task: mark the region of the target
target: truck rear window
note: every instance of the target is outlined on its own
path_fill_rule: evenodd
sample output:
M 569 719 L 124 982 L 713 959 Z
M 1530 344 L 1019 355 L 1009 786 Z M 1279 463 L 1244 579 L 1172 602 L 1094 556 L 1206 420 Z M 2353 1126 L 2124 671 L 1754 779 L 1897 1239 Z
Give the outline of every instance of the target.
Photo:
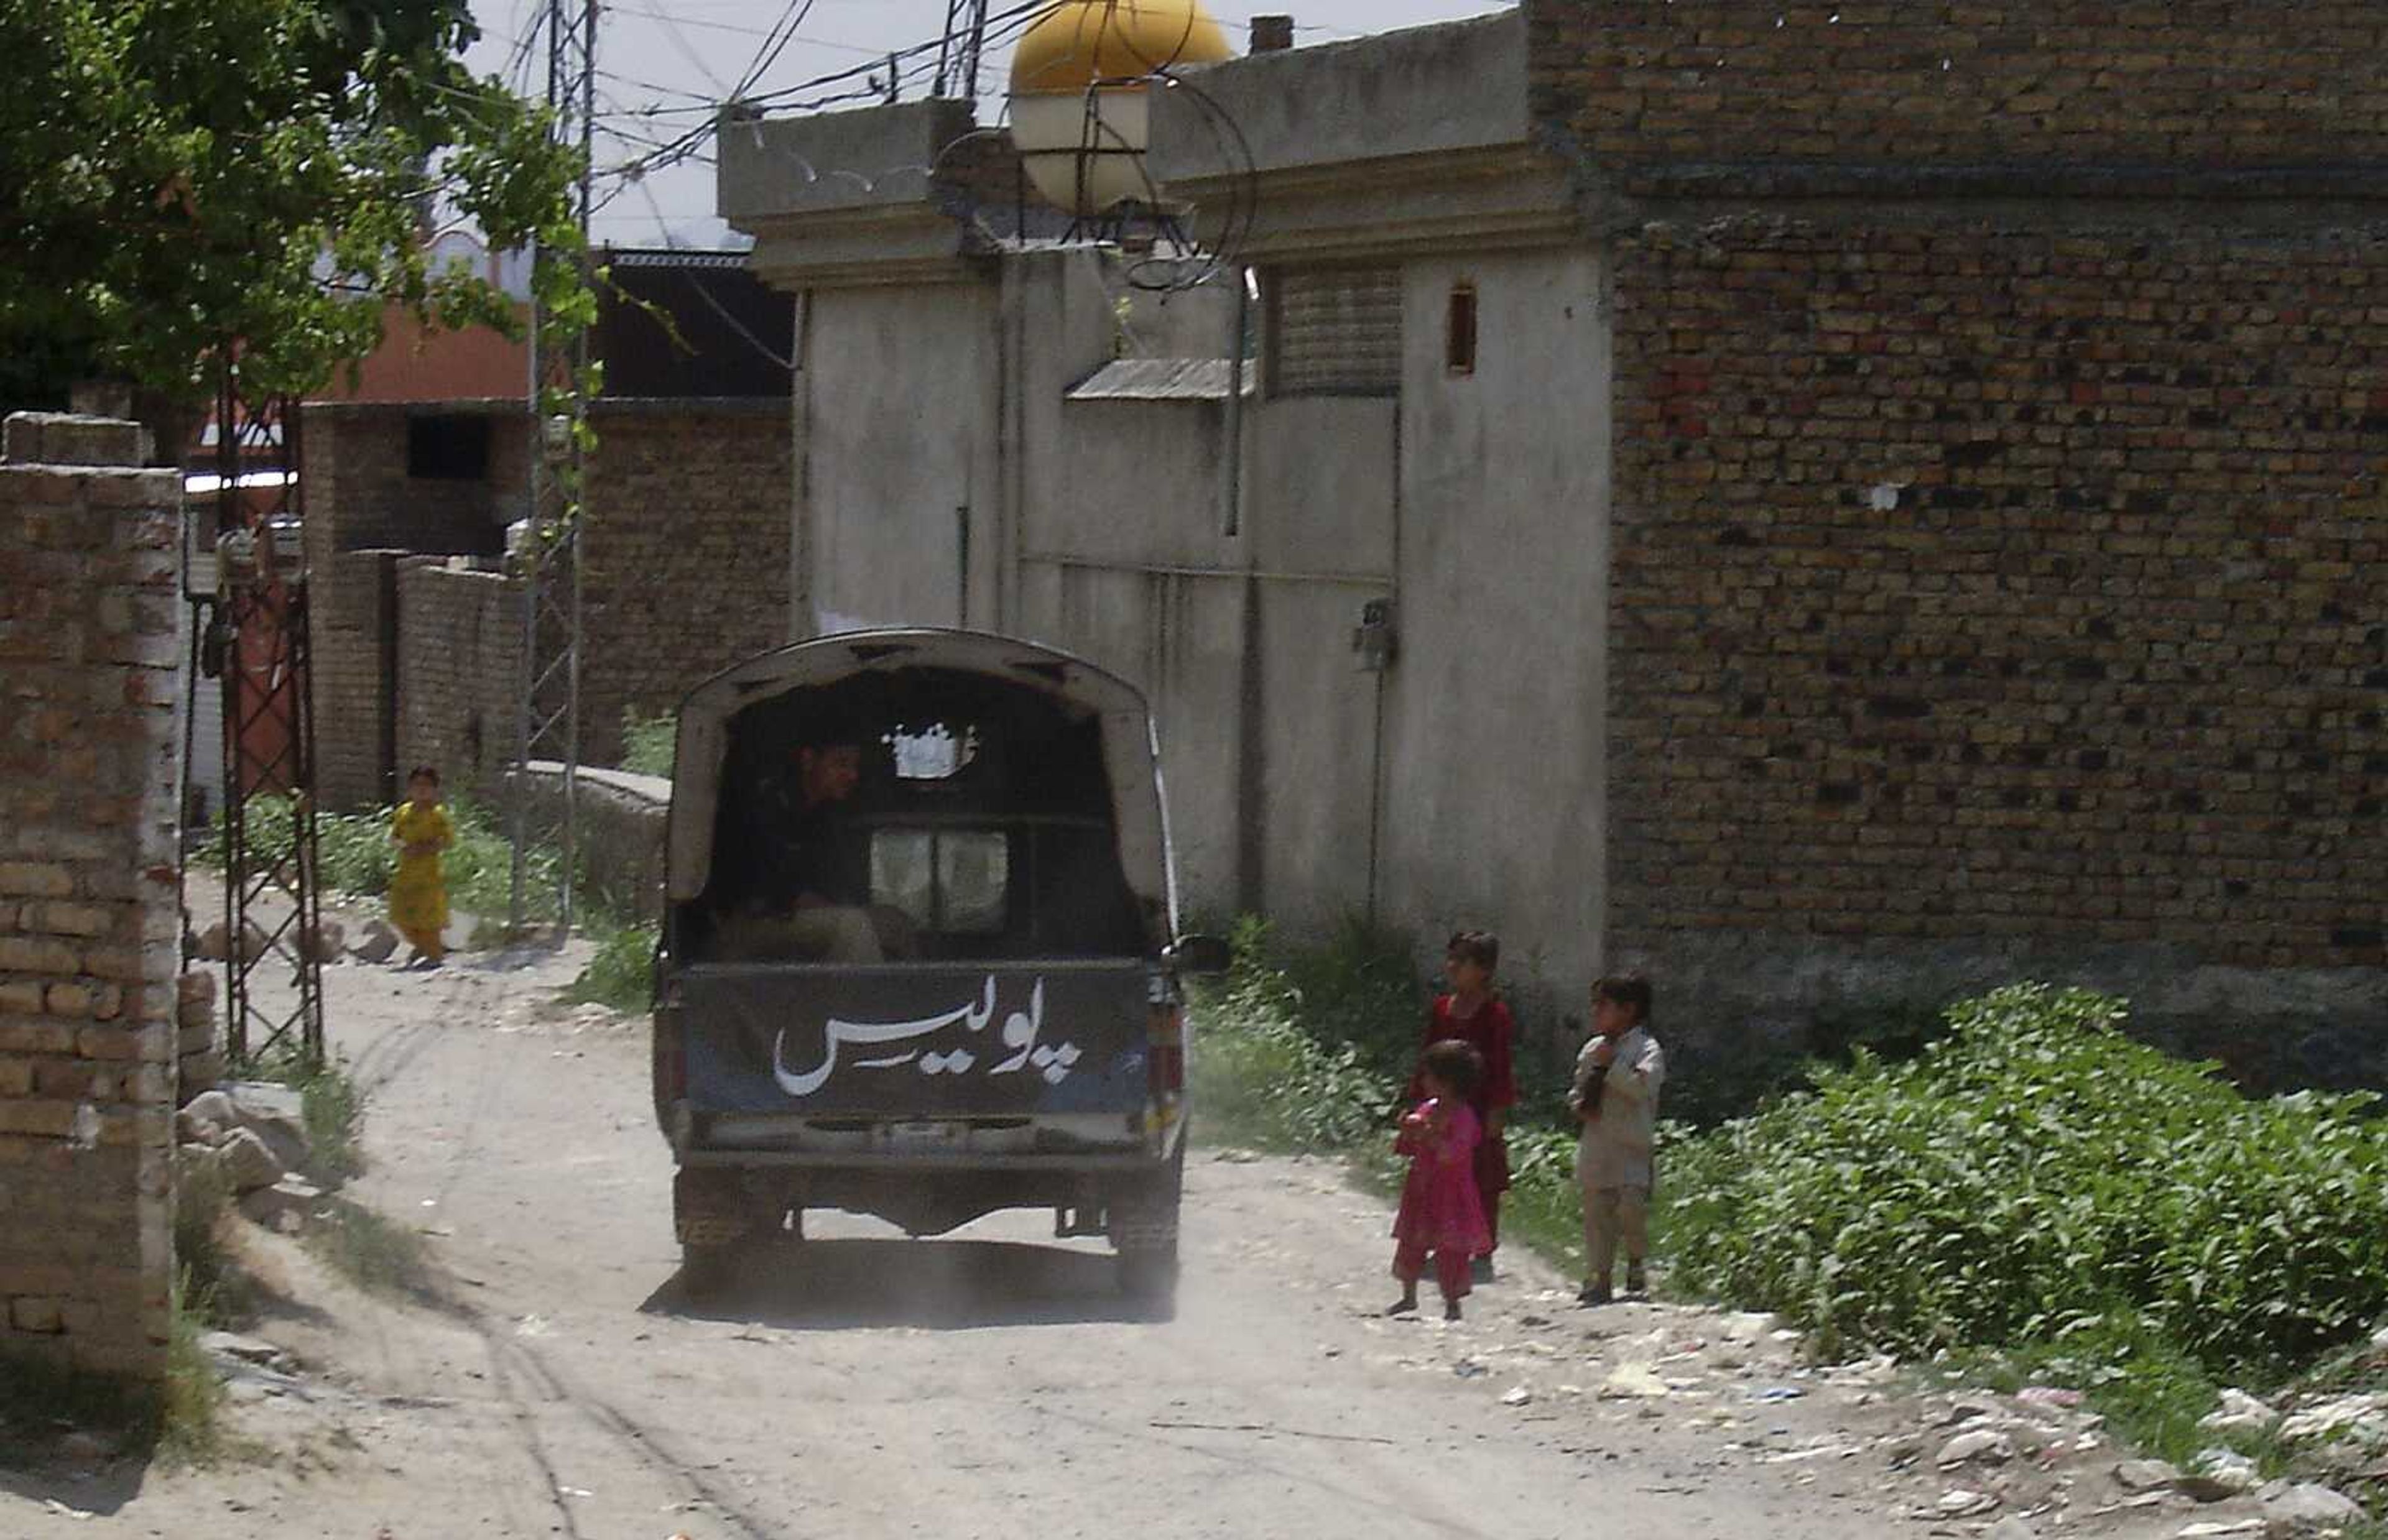
M 921 929 L 955 935 L 993 935 L 1006 929 L 1010 893 L 1010 838 L 1001 831 L 953 829 L 880 829 L 871 833 L 870 858 L 872 902 L 899 909 Z

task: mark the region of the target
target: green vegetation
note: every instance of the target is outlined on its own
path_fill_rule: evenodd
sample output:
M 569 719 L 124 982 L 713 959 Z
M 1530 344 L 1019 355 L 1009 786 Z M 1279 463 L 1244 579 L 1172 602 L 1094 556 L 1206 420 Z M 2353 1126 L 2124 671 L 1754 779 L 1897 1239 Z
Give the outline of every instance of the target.
M 626 925 L 606 921 L 595 929 L 596 953 L 567 990 L 565 998 L 574 1004 L 601 1004 L 621 1013 L 643 1013 L 651 1004 L 654 957 L 658 937 L 654 926 L 644 924 Z
M 503 916 L 511 913 L 513 852 L 510 836 L 502 814 L 461 795 L 446 802 L 456 840 L 443 857 L 442 867 L 451 905 L 477 916 Z M 325 891 L 370 897 L 386 892 L 396 867 L 396 850 L 389 838 L 390 811 L 348 814 L 317 814 L 318 874 Z M 296 821 L 292 802 L 284 798 L 260 798 L 247 804 L 245 832 L 253 865 L 286 860 L 294 844 Z M 541 843 L 529 852 L 527 898 L 531 919 L 553 919 L 562 867 L 560 852 Z M 229 831 L 220 813 L 211 838 L 197 855 L 202 863 L 222 870 L 229 858 Z
M 667 778 L 672 775 L 677 741 L 677 719 L 670 713 L 644 717 L 634 709 L 624 711 L 624 746 L 619 767 L 626 772 Z
M 2182 1063 L 2120 1035 L 2121 1003 L 2083 991 L 2019 985 L 1954 1008 L 1951 1035 L 1904 1066 L 1861 1056 L 1848 1067 L 1819 1069 L 1816 1086 L 1685 1145 L 1670 1158 L 1671 1256 L 1680 1278 L 1793 1319 L 1816 1333 L 1823 1351 L 1875 1347 L 1911 1356 L 1970 1344 L 2062 1342 L 2087 1332 L 2149 1330 L 2217 1373 L 2276 1375 L 2344 1341 L 2388 1305 L 2388 1140 L 2364 1115 L 2369 1098 L 2310 1094 L 2249 1102 L 2204 1066 Z
M 0 183 L 8 188 L 12 237 L 0 253 L 0 397 L 13 405 L 61 405 L 70 381 L 117 378 L 191 401 L 213 351 L 238 337 L 243 379 L 265 390 L 311 393 L 379 342 L 386 303 L 448 326 L 520 331 L 516 307 L 471 264 L 438 266 L 422 234 L 433 217 L 467 220 L 493 249 L 540 248 L 533 283 L 550 326 L 588 325 L 595 304 L 572 259 L 584 248 L 569 198 L 580 158 L 551 138 L 548 114 L 493 77 L 474 77 L 463 56 L 480 34 L 465 0 L 359 6 L 348 0 L 56 0 L 0 8 L 0 56 L 8 59 L 9 89 L 0 96 Z

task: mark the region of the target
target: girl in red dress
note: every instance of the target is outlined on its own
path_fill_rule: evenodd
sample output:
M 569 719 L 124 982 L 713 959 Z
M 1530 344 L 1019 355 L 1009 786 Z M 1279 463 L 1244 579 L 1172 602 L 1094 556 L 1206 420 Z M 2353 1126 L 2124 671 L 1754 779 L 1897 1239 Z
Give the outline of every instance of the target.
M 1475 1048 L 1465 1041 L 1448 1040 L 1429 1046 L 1418 1072 L 1427 1098 L 1403 1118 L 1394 1149 L 1412 1158 L 1392 1231 L 1398 1243 L 1392 1270 L 1403 1285 L 1402 1296 L 1386 1313 L 1395 1316 L 1417 1309 L 1417 1284 L 1431 1253 L 1446 1320 L 1461 1319 L 1460 1301 L 1471 1291 L 1471 1260 L 1490 1244 L 1472 1163 L 1483 1132 L 1468 1099 L 1482 1073 L 1482 1060 Z
M 1518 1101 L 1511 1057 L 1516 1027 L 1507 1005 L 1492 992 L 1499 954 L 1499 939 L 1488 930 L 1461 930 L 1447 942 L 1444 976 L 1450 991 L 1434 1001 L 1425 1030 L 1425 1044 L 1454 1039 L 1470 1043 L 1480 1055 L 1483 1070 L 1467 1099 L 1484 1132 L 1474 1157 L 1475 1177 L 1488 1239 L 1471 1262 L 1472 1281 L 1484 1283 L 1493 1279 L 1492 1255 L 1498 1244 L 1500 1204 L 1510 1181 L 1504 1128 L 1507 1113 Z M 1413 1077 L 1406 1099 L 1414 1103 L 1425 1095 L 1421 1077 Z

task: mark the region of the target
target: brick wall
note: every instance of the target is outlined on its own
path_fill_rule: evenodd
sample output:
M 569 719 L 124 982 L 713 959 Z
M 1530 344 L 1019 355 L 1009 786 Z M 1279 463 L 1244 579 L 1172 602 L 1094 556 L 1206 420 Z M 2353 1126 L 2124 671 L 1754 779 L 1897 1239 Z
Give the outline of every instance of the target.
M 179 488 L 175 473 L 109 469 L 141 463 L 140 431 L 130 423 L 19 416 L 9 419 L 0 477 L 0 677 L 7 706 L 0 731 L 0 1356 L 33 1356 L 82 1370 L 154 1379 L 162 1373 L 169 1323 L 177 953 L 177 669 L 183 658 L 178 576 Z
M 1950 993 L 2033 974 L 2126 989 L 2153 1029 L 2287 1079 L 2388 1080 L 2388 1016 L 2376 989 L 2388 960 L 2388 267 L 2381 263 L 2388 98 L 2367 67 L 2388 12 L 2356 5 L 1739 6 L 1707 0 L 1591 5 L 1530 3 L 1536 100 L 1546 137 L 1579 147 L 1587 211 L 1611 259 L 1616 361 L 1608 953 L 1674 985 L 1679 1031 L 1798 1030 L 1815 1013 Z M 2369 160 L 2373 169 L 2247 176 L 2247 169 Z
M 671 402 L 601 406 L 595 423 L 600 443 L 589 469 L 584 576 L 583 757 L 590 764 L 611 764 L 620 752 L 625 709 L 651 716 L 673 710 L 688 688 L 722 667 L 788 639 L 794 444 L 785 402 Z
M 609 764 L 620 753 L 624 711 L 659 715 L 709 673 L 788 637 L 793 443 L 784 401 L 602 402 L 586 493 L 582 749 L 584 763 Z M 375 805 L 387 799 L 382 724 L 396 714 L 396 773 L 424 759 L 443 764 L 462 786 L 497 793 L 488 775 L 512 756 L 514 734 L 520 591 L 492 574 L 459 574 L 368 548 L 413 527 L 384 515 L 404 500 L 402 409 L 310 409 L 331 419 L 328 431 L 311 415 L 307 453 L 327 467 L 309 500 L 321 787 L 330 806 Z M 491 461 L 512 477 L 520 464 L 521 435 L 500 434 Z M 395 658 L 385 657 L 386 591 L 395 591 Z M 383 563 L 402 569 L 391 590 L 381 587 Z M 447 549 L 434 538 L 411 549 Z
M 1767 927 L 1855 938 L 2057 935 L 2090 942 L 2181 942 L 2216 960 L 2268 966 L 2388 963 L 2381 895 L 2388 890 L 2388 512 L 2378 458 L 2388 435 L 2388 277 L 2372 232 L 2021 234 L 1969 226 L 1901 230 L 1754 219 L 1687 232 L 1658 229 L 1620 246 L 1616 327 L 1620 390 L 1614 633 L 1615 905 L 1632 928 Z
M 502 549 L 504 524 L 522 517 L 527 505 L 527 423 L 518 403 L 502 410 L 436 411 L 397 406 L 309 403 L 301 445 L 308 516 L 333 551 L 395 548 L 422 553 L 495 555 Z M 426 417 L 478 417 L 489 424 L 487 474 L 464 479 L 414 477 L 408 473 L 409 419 Z
M 394 710 L 397 566 L 402 553 L 388 551 L 310 551 L 311 680 L 317 749 L 317 794 L 325 805 L 337 809 L 387 805 L 398 798 L 387 729 Z
M 2036 162 L 2073 168 L 2354 166 L 2388 159 L 2388 88 L 2375 64 L 2388 39 L 2388 12 L 2368 0 L 2077 0 L 2014 6 L 1952 0 L 1526 0 L 1537 118 L 1572 135 L 1595 172 L 1632 186 L 1663 170 L 1751 162 L 1980 165 Z
M 385 805 L 395 796 L 390 761 L 396 665 L 391 654 L 396 560 L 402 552 L 489 555 L 502 549 L 503 520 L 519 516 L 527 499 L 528 431 L 520 410 L 485 412 L 490 430 L 488 475 L 457 482 L 407 475 L 407 408 L 398 405 L 310 404 L 301 445 L 308 558 L 313 587 L 311 612 L 319 795 L 334 809 Z
M 501 789 L 500 778 L 516 746 L 522 600 L 520 584 L 496 574 L 449 571 L 440 560 L 416 558 L 400 562 L 398 583 L 402 625 L 396 689 L 399 775 L 426 762 L 439 767 L 450 793 L 464 792 L 494 803 Z

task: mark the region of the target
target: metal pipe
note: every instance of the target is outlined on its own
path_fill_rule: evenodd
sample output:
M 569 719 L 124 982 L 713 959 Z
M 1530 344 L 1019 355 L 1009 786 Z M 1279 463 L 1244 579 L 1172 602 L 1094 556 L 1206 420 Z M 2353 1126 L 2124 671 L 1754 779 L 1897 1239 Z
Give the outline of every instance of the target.
M 1385 591 L 1391 580 L 1386 573 L 1317 571 L 1200 566 L 1087 557 L 1060 552 L 1026 552 L 1020 559 L 1024 563 L 1159 576 L 1303 583 Z
M 1249 332 L 1251 270 L 1238 266 L 1231 270 L 1237 286 L 1229 356 L 1230 371 L 1229 388 L 1225 412 L 1225 468 L 1223 536 L 1231 538 L 1240 536 L 1241 474 L 1244 425 L 1243 402 L 1247 341 Z

